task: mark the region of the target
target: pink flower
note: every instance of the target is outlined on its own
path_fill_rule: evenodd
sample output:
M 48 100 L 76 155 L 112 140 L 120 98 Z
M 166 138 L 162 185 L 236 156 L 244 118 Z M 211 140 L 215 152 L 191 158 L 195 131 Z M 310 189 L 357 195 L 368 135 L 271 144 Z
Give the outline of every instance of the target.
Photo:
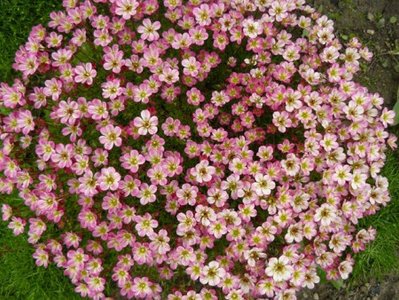
M 87 63 L 85 64 L 81 64 L 76 67 L 75 67 L 74 71 L 75 75 L 74 79 L 76 83 L 79 83 L 91 85 L 93 84 L 93 79 L 97 76 L 97 72 L 93 67 L 91 63 Z
M 287 175 L 292 176 L 294 176 L 299 172 L 300 168 L 299 159 L 293 154 L 291 153 L 287 155 L 287 159 L 282 161 L 281 164 L 281 165 L 287 174 Z
M 193 206 L 196 202 L 197 192 L 198 194 L 198 188 L 189 184 L 186 183 L 182 185 L 181 189 L 179 189 L 176 191 L 176 195 L 178 199 L 180 205 L 184 205 L 188 204 Z
M 7 204 L 2 204 L 1 210 L 2 214 L 2 219 L 3 221 L 7 221 L 11 218 L 12 214 L 12 210 L 11 206 L 10 206 Z
M 210 25 L 212 21 L 211 18 L 213 15 L 213 14 L 210 8 L 207 4 L 202 4 L 198 7 L 195 7 L 193 11 L 194 17 L 195 15 L 196 20 L 199 25 L 204 26 Z
M 53 99 L 51 100 L 57 101 L 59 98 L 62 92 L 62 82 L 54 78 L 53 79 L 45 81 L 45 86 L 43 90 L 43 92 L 47 97 L 51 97 Z
M 140 265 L 149 264 L 153 261 L 152 252 L 150 248 L 149 248 L 147 244 L 135 243 L 135 244 L 133 247 L 133 257 L 136 262 Z
M 157 126 L 158 124 L 158 118 L 155 116 L 151 116 L 150 112 L 147 110 L 145 110 L 140 113 L 141 117 L 136 117 L 134 120 L 134 124 L 138 129 L 138 133 L 141 135 L 147 135 L 148 133 L 151 135 L 155 134 L 158 130 Z
M 121 177 L 119 173 L 112 167 L 108 167 L 110 168 L 103 168 L 100 175 L 98 179 L 100 189 L 104 191 L 109 190 L 116 191 L 118 188 Z
M 336 209 L 332 206 L 329 204 L 323 203 L 316 211 L 316 215 L 315 213 L 314 220 L 317 222 L 322 222 L 320 223 L 324 226 L 326 226 L 330 225 L 332 221 L 336 218 Z
M 193 168 L 192 174 L 195 178 L 198 183 L 209 182 L 212 178 L 212 177 L 215 173 L 216 169 L 212 166 L 209 165 L 209 161 L 205 160 L 201 160 L 199 164 L 198 163 L 194 169 Z
M 120 159 L 122 167 L 128 170 L 132 173 L 136 173 L 138 171 L 139 167 L 145 163 L 145 159 L 143 155 L 142 155 L 136 150 L 130 150 L 130 151 L 124 154 Z
M 22 110 L 18 112 L 17 118 L 17 122 L 18 126 L 22 132 L 22 133 L 26 135 L 30 132 L 34 130 L 35 126 L 34 120 L 31 112 L 29 111 L 22 111 Z
M 96 195 L 98 193 L 97 190 L 98 182 L 93 173 L 91 170 L 87 170 L 81 178 L 80 176 L 78 180 L 80 184 L 78 188 L 78 191 L 82 194 L 89 197 L 92 196 Z
M 109 125 L 106 126 L 101 128 L 100 131 L 102 135 L 101 135 L 99 139 L 100 143 L 104 145 L 105 150 L 111 150 L 114 146 L 118 147 L 121 146 L 122 142 L 122 138 L 120 136 L 122 132 L 121 128 L 117 126 Z
M 39 246 L 33 254 L 33 257 L 35 260 L 37 266 L 44 266 L 46 269 L 48 266 L 49 260 L 49 256 L 47 252 L 41 248 Z
M 366 185 L 366 181 L 368 177 L 368 176 L 360 171 L 355 171 L 352 176 L 350 184 L 353 189 L 356 190 L 361 188 L 365 186 Z
M 168 83 L 166 84 L 171 84 L 175 83 L 179 80 L 180 76 L 179 75 L 179 71 L 175 69 L 169 68 L 171 67 L 167 67 L 163 69 L 162 68 L 162 72 L 159 76 L 159 80 Z
M 196 57 L 190 57 L 190 58 L 182 60 L 182 65 L 184 68 L 183 73 L 186 75 L 192 76 L 194 77 L 198 75 L 200 67 L 200 63 L 194 58 Z
M 144 40 L 147 40 L 151 42 L 159 39 L 159 33 L 157 32 L 161 27 L 161 23 L 158 21 L 152 23 L 150 19 L 146 18 L 148 19 L 144 19 L 142 25 L 141 25 L 137 28 L 137 32 L 141 34 L 141 38 Z
M 395 112 L 387 109 L 388 108 L 384 108 L 380 117 L 381 122 L 383 123 L 384 127 L 388 127 L 386 126 L 390 125 L 394 124 L 395 114 Z
M 62 123 L 67 124 L 73 125 L 76 121 L 81 115 L 81 113 L 79 109 L 78 103 L 69 99 L 67 100 L 69 101 L 60 101 L 58 107 L 58 108 L 53 116 L 59 118 Z
M 138 196 L 140 199 L 140 203 L 143 205 L 147 205 L 145 204 L 151 203 L 156 201 L 156 196 L 155 194 L 157 190 L 157 187 L 154 185 L 149 185 L 145 183 L 143 183 L 140 187 L 140 192 Z
M 98 99 L 93 99 L 93 100 L 89 102 L 88 108 L 88 112 L 91 116 L 91 118 L 95 120 L 99 120 L 108 118 L 109 114 L 106 103 Z
M 12 84 L 0 83 L 1 128 L 0 135 L 0 193 L 10 195 L 17 194 L 21 201 L 4 198 L 2 217 L 16 235 L 24 233 L 26 221 L 17 215 L 31 209 L 27 240 L 35 246 L 35 264 L 46 266 L 52 261 L 63 270 L 83 297 L 102 300 L 111 294 L 129 299 L 235 299 L 260 298 L 295 299 L 295 292 L 318 284 L 317 267 L 323 268 L 329 280 L 347 279 L 355 263 L 349 253 L 363 251 L 377 234 L 373 229 L 359 230 L 357 225 L 362 218 L 374 214 L 389 202 L 388 180 L 381 175 L 387 147 L 396 148 L 397 138 L 386 128 L 394 123 L 394 112 L 384 108 L 384 100 L 354 81 L 362 61 L 373 56 L 355 37 L 342 43 L 335 37 L 333 21 L 317 13 L 302 0 L 285 1 L 241 0 L 190 1 L 176 0 L 99 0 L 89 1 L 63 0 L 64 11 L 51 13 L 49 27 L 35 26 L 15 56 L 14 69 L 23 73 Z M 183 288 L 173 284 L 174 275 L 188 275 L 192 282 Z M 141 276 L 149 270 L 160 274 L 157 283 Z M 280 256 L 272 258 L 269 247 L 272 242 Z M 104 265 L 115 285 L 103 279 Z M 44 235 L 51 222 L 57 225 L 56 231 Z M 171 287 L 169 296 L 160 287 Z M 246 52 L 246 58 L 240 60 L 241 52 Z
M 17 217 L 13 216 L 11 219 L 11 221 L 8 226 L 8 228 L 12 229 L 14 235 L 19 235 L 23 233 L 25 228 L 26 222 L 24 219 Z
M 350 273 L 352 272 L 353 268 L 353 261 L 348 260 L 344 260 L 346 261 L 341 262 L 338 268 L 339 272 L 340 275 L 343 280 L 344 278 L 344 280 L 348 278 Z
M 108 47 L 105 48 L 104 51 L 106 53 L 103 58 L 104 58 L 104 62 L 103 66 L 105 70 L 113 70 L 111 71 L 115 73 L 119 73 L 121 72 L 121 68 L 125 65 L 125 61 L 123 58 L 124 54 L 123 51 L 119 50 L 119 49 L 118 45 L 113 45 L 112 48 Z
M 135 217 L 135 221 L 136 223 L 135 228 L 137 232 L 140 237 L 148 236 L 152 236 L 154 232 L 154 229 L 158 227 L 158 223 L 157 221 L 152 219 L 151 214 L 147 213 L 143 216 L 137 216 Z
M 320 143 L 321 146 L 328 152 L 337 148 L 338 148 L 339 145 L 337 141 L 337 136 L 330 134 L 326 134 L 323 138 L 323 139 Z
M 56 163 L 59 168 L 71 167 L 73 162 L 72 160 L 73 152 L 73 145 L 71 144 L 63 145 L 65 144 L 59 144 L 55 146 L 55 151 L 51 156 L 51 160 L 55 163 Z
M 101 84 L 102 90 L 102 96 L 105 98 L 109 98 L 112 100 L 116 99 L 118 97 L 123 94 L 123 89 L 120 85 L 120 80 L 118 79 L 113 79 L 105 82 Z
M 260 22 L 256 21 L 255 21 L 251 18 L 252 19 L 248 19 L 244 20 L 243 25 L 243 29 L 244 35 L 245 35 L 251 38 L 255 38 L 260 34 L 262 33 L 262 26 Z
M 134 277 L 132 289 L 134 295 L 139 299 L 150 299 L 150 298 L 152 294 L 151 284 L 148 278 L 146 277 L 141 277 L 143 278 L 136 277 L 135 279 Z
M 171 248 L 169 244 L 170 239 L 166 230 L 162 229 L 161 229 L 158 234 L 156 234 L 153 238 L 151 243 L 150 244 L 150 248 L 154 250 L 156 252 L 161 255 L 163 255 L 170 251 Z
M 136 14 L 136 9 L 138 8 L 139 4 L 136 0 L 116 0 L 115 2 L 116 6 L 115 13 L 120 16 L 122 16 L 122 18 L 128 20 L 133 16 Z
M 280 132 L 285 133 L 287 128 L 291 127 L 292 123 L 292 122 L 288 114 L 289 113 L 284 112 L 280 113 L 281 112 L 274 112 L 273 115 L 273 124 L 277 127 Z
M 102 292 L 105 288 L 105 279 L 97 276 L 91 277 L 90 275 L 83 280 L 87 283 L 89 290 L 95 293 L 97 293 Z

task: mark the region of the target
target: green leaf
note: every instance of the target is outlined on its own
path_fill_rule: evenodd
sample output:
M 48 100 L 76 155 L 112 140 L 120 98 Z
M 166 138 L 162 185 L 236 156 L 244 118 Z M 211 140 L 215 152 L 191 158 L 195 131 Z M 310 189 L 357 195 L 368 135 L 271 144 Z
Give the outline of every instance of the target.
M 337 289 L 341 289 L 343 287 L 344 281 L 341 279 L 339 280 L 330 281 L 333 286 Z
M 318 266 L 317 269 L 317 273 L 320 278 L 320 283 L 323 284 L 327 283 L 329 281 L 326 278 L 326 273 L 323 269 Z
M 1 106 L 0 109 L 0 114 L 3 115 L 9 115 L 12 111 L 12 109 L 7 108 L 3 106 Z
M 349 39 L 349 36 L 344 34 L 341 34 L 341 38 L 346 41 Z

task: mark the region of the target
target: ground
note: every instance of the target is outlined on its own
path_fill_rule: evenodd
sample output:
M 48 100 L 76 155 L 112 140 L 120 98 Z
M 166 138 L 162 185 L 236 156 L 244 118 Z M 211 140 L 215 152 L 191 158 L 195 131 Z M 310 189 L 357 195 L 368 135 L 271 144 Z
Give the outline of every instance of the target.
M 397 100 L 397 94 L 399 83 L 399 0 L 313 0 L 314 6 L 318 8 L 321 13 L 326 14 L 334 20 L 336 25 L 336 30 L 342 41 L 353 36 L 357 37 L 373 51 L 374 57 L 372 63 L 365 66 L 358 80 L 374 92 L 380 93 L 384 98 L 388 105 L 393 105 Z

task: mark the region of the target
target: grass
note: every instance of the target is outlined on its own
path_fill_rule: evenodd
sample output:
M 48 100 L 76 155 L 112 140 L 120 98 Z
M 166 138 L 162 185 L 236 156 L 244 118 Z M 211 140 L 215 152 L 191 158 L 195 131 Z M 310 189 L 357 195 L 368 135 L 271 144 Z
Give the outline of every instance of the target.
M 48 269 L 36 266 L 32 258 L 33 249 L 28 243 L 25 235 L 16 237 L 12 233 L 2 222 L 0 228 L 0 299 L 5 299 L 9 300 L 14 299 L 39 300 L 68 299 L 81 299 L 74 293 L 72 284 L 69 281 L 56 266 L 50 265 Z
M 51 11 L 60 10 L 62 1 L 56 0 L 1 0 L 0 3 L 0 82 L 8 81 L 12 80 L 15 75 L 15 71 L 12 71 L 11 66 L 14 60 L 14 56 L 20 45 L 26 42 L 27 37 L 32 27 L 39 24 L 45 24 L 50 20 L 49 15 Z
M 61 270 L 52 265 L 47 269 L 36 266 L 32 257 L 33 249 L 28 243 L 25 235 L 17 237 L 14 237 L 11 232 L 6 226 L 4 222 L 0 222 L 0 299 L 47 300 L 80 299 L 73 290 L 73 286 L 63 274 Z M 32 27 L 38 24 L 46 24 L 49 20 L 49 14 L 50 12 L 61 8 L 61 1 L 55 0 L 0 0 L 0 82 L 11 82 L 16 74 L 11 67 L 14 60 L 14 56 L 20 45 L 25 42 Z
M 27 243 L 25 235 L 14 237 L 4 223 L 0 221 L 0 299 L 30 299 L 35 300 L 56 299 L 80 299 L 73 291 L 73 286 L 63 274 L 61 270 L 52 265 L 47 269 L 36 267 L 31 256 L 33 251 L 31 246 Z M 356 265 L 351 280 L 351 284 L 359 284 L 373 277 L 377 278 L 399 271 L 399 260 L 398 256 L 399 240 L 399 151 L 387 153 L 387 163 L 383 173 L 389 179 L 392 202 L 378 214 L 361 221 L 360 226 L 366 228 L 373 225 L 378 231 L 377 239 L 363 253 L 356 255 Z M 16 50 L 24 43 L 32 27 L 40 23 L 45 24 L 49 19 L 48 15 L 52 11 L 60 8 L 60 0 L 0 0 L 0 82 L 6 81 L 10 83 L 16 74 L 11 68 Z
M 383 175 L 387 177 L 389 181 L 389 189 L 392 200 L 388 205 L 377 214 L 360 221 L 360 226 L 364 228 L 371 226 L 377 229 L 377 236 L 375 241 L 363 252 L 356 256 L 356 265 L 352 277 L 352 284 L 358 284 L 364 282 L 372 277 L 378 279 L 388 274 L 398 274 L 399 272 L 399 183 L 399 151 L 392 152 L 388 152 L 386 164 L 383 170 Z M 398 135 L 398 130 L 395 131 Z

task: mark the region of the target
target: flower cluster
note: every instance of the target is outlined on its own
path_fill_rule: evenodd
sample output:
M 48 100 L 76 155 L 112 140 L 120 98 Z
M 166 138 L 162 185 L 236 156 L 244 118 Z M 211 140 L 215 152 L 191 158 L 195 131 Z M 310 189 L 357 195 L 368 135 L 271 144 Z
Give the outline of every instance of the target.
M 396 148 L 396 137 L 386 131 L 394 116 L 393 112 L 383 108 L 383 99 L 353 81 L 362 61 L 372 59 L 372 54 L 355 37 L 343 46 L 334 33 L 333 22 L 300 0 L 63 0 L 65 11 L 53 12 L 47 28 L 40 25 L 33 28 L 27 43 L 18 50 L 13 67 L 23 75 L 12 84 L 2 83 L 0 87 L 0 172 L 0 193 L 19 195 L 25 205 L 2 203 L 2 217 L 17 236 L 27 230 L 29 243 L 35 246 L 34 259 L 39 267 L 54 263 L 68 276 L 80 295 L 94 299 L 106 299 L 105 286 L 118 287 L 117 294 L 128 299 L 295 299 L 295 293 L 304 287 L 313 288 L 320 280 L 318 271 L 323 270 L 329 280 L 347 279 L 354 265 L 353 254 L 363 250 L 376 234 L 373 228 L 358 229 L 358 219 L 374 214 L 390 201 L 387 179 L 380 175 L 387 147 Z

